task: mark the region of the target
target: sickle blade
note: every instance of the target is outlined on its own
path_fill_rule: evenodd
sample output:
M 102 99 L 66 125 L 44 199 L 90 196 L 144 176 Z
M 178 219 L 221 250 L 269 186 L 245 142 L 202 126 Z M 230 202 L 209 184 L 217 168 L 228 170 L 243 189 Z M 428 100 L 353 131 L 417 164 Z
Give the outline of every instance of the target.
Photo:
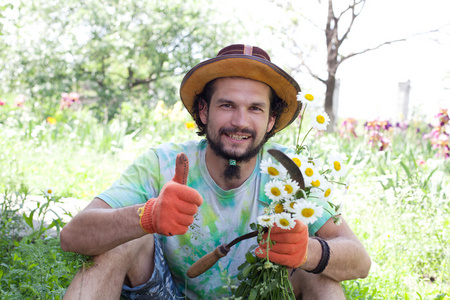
M 292 180 L 296 181 L 299 185 L 301 189 L 305 189 L 305 185 L 303 177 L 299 168 L 286 154 L 279 150 L 275 149 L 269 149 L 268 152 L 278 161 L 285 167 L 290 176 Z

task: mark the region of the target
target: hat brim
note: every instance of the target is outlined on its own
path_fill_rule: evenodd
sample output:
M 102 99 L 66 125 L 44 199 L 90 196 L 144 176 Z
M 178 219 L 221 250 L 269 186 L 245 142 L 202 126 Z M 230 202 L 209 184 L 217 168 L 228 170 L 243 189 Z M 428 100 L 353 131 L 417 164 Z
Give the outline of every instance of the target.
M 288 104 L 288 106 L 279 118 L 275 132 L 280 131 L 294 121 L 300 112 L 301 108 L 301 102 L 297 101 L 297 95 L 300 90 L 299 86 L 295 80 L 283 70 L 267 60 L 253 56 L 241 54 L 219 56 L 205 61 L 197 65 L 187 73 L 182 82 L 180 90 L 180 96 L 187 110 L 192 116 L 193 105 L 195 97 L 202 92 L 206 84 L 214 79 L 226 77 L 241 77 L 256 80 L 264 83 L 272 87 L 276 94 Z

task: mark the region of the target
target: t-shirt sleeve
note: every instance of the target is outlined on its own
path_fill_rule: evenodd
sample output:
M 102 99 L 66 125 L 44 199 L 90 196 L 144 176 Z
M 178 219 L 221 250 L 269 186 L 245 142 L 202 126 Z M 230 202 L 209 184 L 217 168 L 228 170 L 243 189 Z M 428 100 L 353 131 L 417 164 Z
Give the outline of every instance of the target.
M 113 208 L 116 208 L 128 206 L 136 204 L 145 203 L 148 199 L 156 197 L 159 193 L 160 187 L 160 169 L 158 156 L 154 150 L 150 150 L 134 161 L 108 189 L 97 196 L 103 200 Z

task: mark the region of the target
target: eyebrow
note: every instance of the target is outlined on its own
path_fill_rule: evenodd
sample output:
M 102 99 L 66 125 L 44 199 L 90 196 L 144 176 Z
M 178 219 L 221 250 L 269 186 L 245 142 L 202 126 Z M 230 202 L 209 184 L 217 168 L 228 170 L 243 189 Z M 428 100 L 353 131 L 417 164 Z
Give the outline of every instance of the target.
M 223 98 L 219 98 L 218 100 L 217 98 L 217 103 L 220 104 L 233 104 L 236 102 L 234 101 Z M 253 102 L 249 105 L 251 106 L 255 106 L 263 108 L 266 108 L 267 106 L 266 102 Z

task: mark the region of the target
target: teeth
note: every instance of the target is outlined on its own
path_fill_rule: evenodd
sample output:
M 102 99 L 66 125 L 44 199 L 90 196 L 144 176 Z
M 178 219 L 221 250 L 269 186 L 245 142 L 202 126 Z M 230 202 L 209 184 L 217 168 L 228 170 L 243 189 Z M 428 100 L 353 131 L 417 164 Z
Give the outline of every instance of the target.
M 230 137 L 236 140 L 241 140 L 248 139 L 248 136 L 234 135 L 230 135 Z

